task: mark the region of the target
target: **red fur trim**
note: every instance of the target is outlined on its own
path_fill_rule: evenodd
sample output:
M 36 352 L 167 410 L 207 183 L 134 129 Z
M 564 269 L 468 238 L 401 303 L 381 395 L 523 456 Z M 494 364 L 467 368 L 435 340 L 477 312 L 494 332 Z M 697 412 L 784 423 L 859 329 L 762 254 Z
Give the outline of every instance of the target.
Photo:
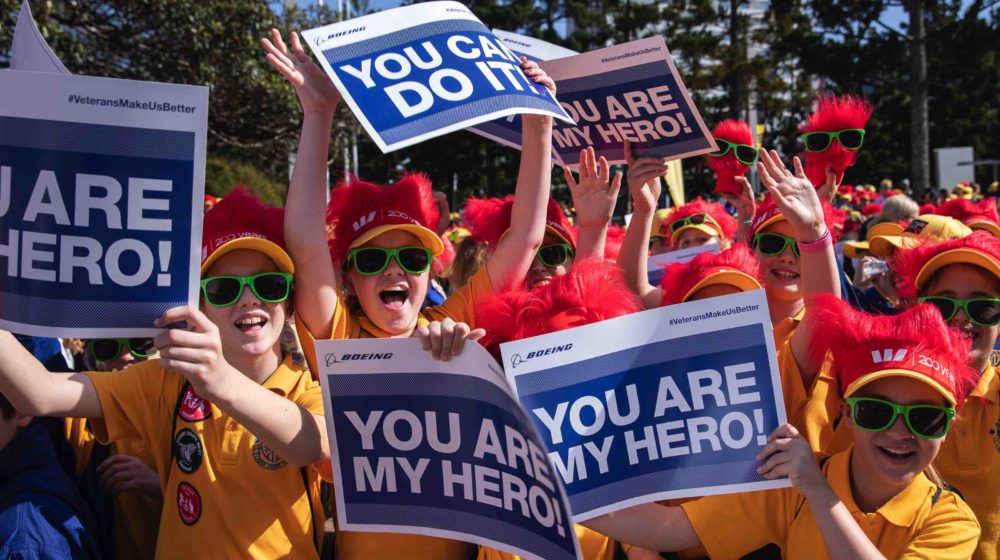
M 226 196 L 220 199 L 205 213 L 203 221 L 203 253 L 205 257 L 231 238 L 250 236 L 263 237 L 284 248 L 284 231 L 283 227 L 284 209 L 268 207 L 242 186 L 238 186 Z
M 640 310 L 637 298 L 627 287 L 617 266 L 597 259 L 585 259 L 576 262 L 568 274 L 554 278 L 549 284 L 532 291 L 519 288 L 495 294 L 478 303 L 474 309 L 478 327 L 484 328 L 488 333 L 480 342 L 495 355 L 501 343 L 535 336 L 633 313 Z
M 871 349 L 907 350 L 910 358 L 922 354 L 930 356 L 951 372 L 954 379 L 954 395 L 960 404 L 974 387 L 979 375 L 966 365 L 970 343 L 958 330 L 949 328 L 937 310 L 929 305 L 920 305 L 893 316 L 866 314 L 855 309 L 841 299 L 831 295 L 816 296 L 806 318 L 815 334 L 810 340 L 810 352 L 817 363 L 822 362 L 828 352 L 832 353 L 835 372 L 841 392 L 852 382 L 864 375 L 887 368 L 873 361 Z M 937 380 L 947 387 L 950 383 L 942 378 Z
M 751 238 L 760 232 L 762 224 L 775 215 L 780 215 L 780 211 L 771 196 L 767 196 L 765 200 L 757 206 L 754 218 L 751 225 Z M 824 221 L 834 238 L 838 240 L 842 233 L 844 221 L 846 218 L 846 212 L 842 214 L 836 209 L 824 201 L 821 201 L 824 211 Z
M 612 225 L 608 227 L 605 243 L 604 260 L 612 262 L 617 261 L 625 236 L 625 229 L 619 226 Z
M 803 128 L 803 133 L 822 131 L 831 132 L 851 128 L 864 128 L 872 113 L 872 105 L 866 100 L 860 97 L 849 95 L 842 96 L 828 96 L 820 98 L 817 103 L 817 108 Z M 846 169 L 854 164 L 857 152 L 845 149 L 835 140 L 825 152 L 808 152 L 804 171 L 814 186 L 818 187 L 826 181 L 825 169 L 831 166 L 839 178 Z
M 916 301 L 917 294 L 916 281 L 920 271 L 932 258 L 946 251 L 962 248 L 978 251 L 1000 263 L 1000 239 L 985 231 L 977 231 L 964 238 L 936 243 L 925 242 L 918 246 L 911 249 L 900 249 L 895 251 L 890 262 L 895 278 L 897 293 L 903 300 L 911 303 Z
M 714 219 L 721 226 L 720 236 L 726 239 L 731 239 L 735 236 L 737 229 L 737 222 L 725 209 L 721 204 L 705 202 L 700 196 L 693 201 L 676 209 L 665 222 L 664 230 L 669 232 L 669 225 L 677 221 L 696 214 L 706 213 Z
M 508 196 L 504 198 L 478 198 L 472 197 L 467 199 L 464 212 L 465 223 L 471 234 L 477 242 L 484 243 L 495 248 L 503 234 L 510 227 L 512 207 L 514 196 Z
M 744 273 L 763 283 L 757 258 L 751 249 L 747 245 L 740 243 L 727 250 L 717 253 L 702 253 L 687 263 L 675 263 L 668 266 L 661 282 L 662 298 L 661 305 L 670 305 L 682 302 L 683 298 L 693 287 L 706 278 L 715 273 L 722 267 Z
M 420 225 L 432 231 L 436 231 L 439 214 L 435 203 L 429 177 L 422 174 L 407 174 L 397 182 L 386 187 L 356 180 L 340 184 L 331 191 L 331 198 L 327 211 L 327 221 L 332 237 L 329 241 L 331 255 L 335 263 L 343 262 L 350 244 L 365 230 L 356 231 L 353 225 L 373 212 L 378 212 L 377 220 L 385 213 L 394 211 L 404 214 Z
M 871 216 L 876 215 L 881 213 L 884 204 L 878 203 L 873 203 L 865 205 L 861 209 L 861 213 L 865 216 Z
M 749 170 L 750 166 L 740 163 L 731 150 L 723 156 L 719 157 L 705 156 L 708 167 L 716 174 L 716 183 L 714 192 L 721 193 L 742 194 L 742 188 L 733 177 L 745 175 Z M 735 143 L 750 145 L 754 145 L 753 135 L 746 121 L 731 119 L 726 119 L 717 124 L 712 132 L 712 136 Z
M 943 202 L 939 207 L 938 205 L 936 213 L 942 215 L 954 218 L 968 225 L 976 223 L 987 222 L 994 224 L 1000 224 L 996 205 L 993 199 L 989 198 L 984 199 L 978 203 L 975 203 L 970 200 L 963 198 L 958 198 Z

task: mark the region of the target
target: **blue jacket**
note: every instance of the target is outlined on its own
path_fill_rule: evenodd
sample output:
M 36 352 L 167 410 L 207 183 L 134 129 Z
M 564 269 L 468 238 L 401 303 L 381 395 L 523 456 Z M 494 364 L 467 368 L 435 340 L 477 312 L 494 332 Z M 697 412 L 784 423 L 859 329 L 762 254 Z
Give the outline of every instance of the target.
M 24 560 L 43 559 L 97 559 L 101 556 L 89 513 L 69 479 L 56 461 L 56 455 L 45 429 L 37 423 L 31 423 L 0 451 L 0 558 Z

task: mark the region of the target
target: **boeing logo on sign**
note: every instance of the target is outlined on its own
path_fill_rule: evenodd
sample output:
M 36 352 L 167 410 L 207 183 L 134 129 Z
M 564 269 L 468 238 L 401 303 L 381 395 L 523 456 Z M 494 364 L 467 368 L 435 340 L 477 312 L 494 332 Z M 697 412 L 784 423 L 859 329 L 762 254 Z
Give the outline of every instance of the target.
M 567 351 L 573 348 L 573 343 L 569 343 L 563 345 L 551 347 L 546 349 L 529 352 L 526 357 L 522 358 L 520 354 L 513 355 L 511 359 L 511 364 L 513 368 L 515 368 L 533 358 L 560 352 Z
M 349 361 L 385 360 L 393 357 L 393 352 L 387 352 L 385 353 L 370 353 L 348 354 L 342 354 L 339 358 L 333 353 L 329 353 L 325 355 L 324 359 L 327 366 L 337 363 Z

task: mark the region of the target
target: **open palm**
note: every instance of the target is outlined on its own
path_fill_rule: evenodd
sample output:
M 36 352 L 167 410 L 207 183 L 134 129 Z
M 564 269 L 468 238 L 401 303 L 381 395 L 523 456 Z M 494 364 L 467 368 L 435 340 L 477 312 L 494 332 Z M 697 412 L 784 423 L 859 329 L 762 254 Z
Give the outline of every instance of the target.
M 777 152 L 761 149 L 758 167 L 762 183 L 774 199 L 782 214 L 799 234 L 809 240 L 822 236 L 825 228 L 824 211 L 818 195 L 811 182 L 807 179 L 800 161 L 797 157 L 793 158 L 794 173 L 787 168 L 778 156 Z
M 287 47 L 278 30 L 272 29 L 272 39 L 262 38 L 261 43 L 268 52 L 266 58 L 294 87 L 305 112 L 313 112 L 332 113 L 340 99 L 340 95 L 331 80 L 303 49 L 299 37 L 294 31 L 291 35 L 291 50 Z

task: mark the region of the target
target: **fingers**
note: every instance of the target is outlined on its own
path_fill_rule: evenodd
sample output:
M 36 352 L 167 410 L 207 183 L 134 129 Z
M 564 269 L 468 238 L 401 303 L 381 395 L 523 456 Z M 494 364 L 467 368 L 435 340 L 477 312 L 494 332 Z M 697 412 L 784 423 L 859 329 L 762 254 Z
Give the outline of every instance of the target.
M 440 322 L 434 322 L 428 324 L 430 342 L 431 346 L 430 350 L 432 355 L 435 359 L 441 359 L 439 358 L 441 351 L 441 330 L 442 326 Z
M 282 53 L 287 53 L 288 49 L 282 38 L 280 31 L 275 28 L 272 28 L 272 38 L 274 41 L 275 45 L 279 48 Z
M 631 166 L 635 160 L 635 158 L 631 148 L 631 142 L 625 139 L 623 148 L 624 154 L 624 158 L 627 164 L 627 165 Z
M 604 156 L 601 156 L 597 162 L 597 177 L 601 180 L 603 184 L 607 184 L 609 180 L 610 176 L 610 166 L 608 162 Z
M 198 333 L 181 329 L 170 329 L 154 337 L 153 341 L 156 348 L 162 352 L 166 349 L 174 347 L 203 348 L 209 346 L 203 333 Z
M 419 326 L 414 330 L 413 336 L 419 339 L 421 343 L 422 349 L 425 351 L 430 351 L 431 349 L 430 332 L 428 326 L 424 325 L 423 326 Z
M 190 314 L 191 307 L 187 306 L 180 306 L 171 308 L 164 312 L 162 316 L 154 321 L 154 327 L 163 328 L 174 323 L 179 323 L 187 320 Z
M 304 53 L 304 51 L 300 41 L 300 39 L 297 33 L 293 31 L 291 34 L 291 38 L 292 48 L 294 52 L 299 53 Z
M 471 330 L 469 326 L 465 323 L 454 323 L 454 333 L 450 348 L 450 355 L 444 359 L 450 359 L 450 356 L 456 356 L 460 354 L 464 348 L 466 338 L 467 338 Z
M 620 171 L 616 173 L 611 182 L 610 192 L 613 198 L 617 198 L 621 185 L 623 175 L 624 174 Z
M 483 338 L 486 334 L 486 330 L 482 328 L 478 328 L 471 331 L 467 337 L 468 340 L 475 341 L 477 342 Z
M 793 159 L 794 175 L 798 178 L 803 179 L 807 179 L 800 159 L 797 155 Z M 832 170 L 830 167 L 827 167 L 827 172 L 828 177 Z
M 440 328 L 441 337 L 439 351 L 433 356 L 437 359 L 444 361 L 449 361 L 452 356 L 452 352 L 454 341 L 456 334 L 457 325 L 455 321 L 449 318 L 446 318 L 441 321 L 441 330 Z
M 564 173 L 567 183 L 571 191 L 577 189 L 578 185 L 574 178 L 571 170 L 567 167 L 563 165 L 562 169 Z

